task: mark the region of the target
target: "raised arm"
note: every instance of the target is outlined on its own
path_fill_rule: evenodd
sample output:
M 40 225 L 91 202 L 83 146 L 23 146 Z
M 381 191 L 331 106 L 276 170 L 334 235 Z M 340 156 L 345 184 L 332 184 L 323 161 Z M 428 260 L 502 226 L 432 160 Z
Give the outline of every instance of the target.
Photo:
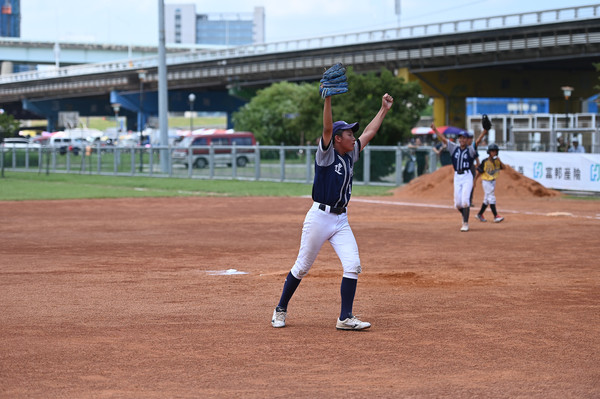
M 331 96 L 324 98 L 323 117 L 323 132 L 322 136 L 323 144 L 324 148 L 328 147 L 332 137 L 333 127 L 332 113 L 331 100 Z
M 432 123 L 430 127 L 441 141 L 442 141 L 443 144 L 447 146 L 448 141 L 446 137 L 440 132 L 438 131 L 436 125 L 435 127 L 435 123 Z
M 475 144 L 477 148 L 480 144 L 484 136 L 488 134 L 488 130 L 484 129 L 480 135 L 480 136 L 476 139 Z
M 393 98 L 387 93 L 383 95 L 381 107 L 377 114 L 367 126 L 359 138 L 361 145 L 361 152 L 375 135 L 379 129 L 387 113 L 391 108 L 393 104 Z

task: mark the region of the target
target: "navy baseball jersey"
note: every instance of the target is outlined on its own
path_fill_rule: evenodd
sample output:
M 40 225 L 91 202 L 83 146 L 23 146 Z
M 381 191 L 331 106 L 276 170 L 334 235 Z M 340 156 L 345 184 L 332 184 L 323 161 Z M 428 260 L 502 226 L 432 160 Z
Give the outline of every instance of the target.
M 459 173 L 463 173 L 467 170 L 470 170 L 474 162 L 476 155 L 476 149 L 472 146 L 468 146 L 464 149 L 461 149 L 459 145 L 453 142 L 448 141 L 448 151 L 450 152 L 451 156 L 452 163 L 455 171 Z
M 334 207 L 346 207 L 350 199 L 352 187 L 353 169 L 354 164 L 359 158 L 361 145 L 359 139 L 356 140 L 353 151 L 343 155 L 339 154 L 334 148 L 333 143 L 334 137 L 332 137 L 328 147 L 323 149 L 322 139 L 319 143 L 315 158 L 315 173 L 312 191 L 312 199 L 317 202 Z

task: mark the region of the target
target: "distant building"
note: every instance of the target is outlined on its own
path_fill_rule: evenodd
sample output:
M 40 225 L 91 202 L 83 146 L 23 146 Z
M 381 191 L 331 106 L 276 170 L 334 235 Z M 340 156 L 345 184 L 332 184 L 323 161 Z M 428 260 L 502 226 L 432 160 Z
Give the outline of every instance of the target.
M 20 9 L 20 0 L 0 0 L 1 7 L 0 16 L 0 37 L 20 37 L 20 22 L 21 18 Z
M 254 12 L 242 13 L 197 14 L 195 4 L 165 4 L 165 38 L 167 43 L 182 44 L 200 44 L 211 45 L 234 46 L 263 43 L 265 38 L 265 14 L 264 7 L 255 7 Z

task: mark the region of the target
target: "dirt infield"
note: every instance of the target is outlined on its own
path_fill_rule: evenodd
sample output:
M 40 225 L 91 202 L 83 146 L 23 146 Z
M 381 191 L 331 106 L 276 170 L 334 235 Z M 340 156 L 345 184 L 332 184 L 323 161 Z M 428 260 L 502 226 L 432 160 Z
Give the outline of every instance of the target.
M 366 331 L 336 331 L 341 267 L 330 245 L 326 245 L 290 303 L 287 328 L 273 330 L 269 321 L 284 280 L 297 255 L 302 221 L 311 201 L 305 198 L 187 198 L 6 202 L 1 204 L 0 329 L 0 398 L 93 398 L 201 398 L 328 397 L 386 398 L 399 397 L 589 398 L 600 396 L 600 248 L 600 202 L 566 199 L 560 196 L 506 196 L 498 189 L 498 209 L 507 219 L 499 224 L 471 221 L 471 232 L 460 234 L 460 214 L 451 208 L 451 196 L 408 193 L 408 186 L 390 198 L 353 198 L 348 215 L 359 244 L 363 269 L 358 288 L 354 310 L 374 326 Z M 478 188 L 475 202 L 479 207 L 481 195 Z

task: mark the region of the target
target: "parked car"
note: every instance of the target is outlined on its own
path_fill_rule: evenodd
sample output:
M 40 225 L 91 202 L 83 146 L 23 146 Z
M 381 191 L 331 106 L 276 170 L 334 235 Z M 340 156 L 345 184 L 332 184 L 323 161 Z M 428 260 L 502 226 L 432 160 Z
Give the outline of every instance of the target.
M 49 139 L 48 146 L 58 149 L 60 154 L 64 156 L 67 152 L 71 152 L 75 155 L 79 155 L 80 152 L 85 151 L 85 149 L 88 144 L 86 140 L 78 138 L 72 139 L 69 137 L 54 137 L 54 136 Z
M 31 142 L 26 138 L 21 138 L 16 137 L 12 138 L 5 138 L 1 145 L 4 151 L 10 151 L 14 148 L 19 149 L 23 149 L 27 148 L 32 149 L 36 149 L 40 147 L 40 144 Z
M 43 136 L 36 136 L 31 139 L 31 142 L 34 143 L 38 144 L 42 146 L 46 146 L 49 144 L 51 136 L 45 136 L 41 135 Z
M 172 152 L 172 160 L 174 164 L 184 164 L 187 168 L 190 161 L 188 152 L 191 147 L 192 154 L 191 157 L 191 162 L 194 167 L 200 168 L 204 168 L 209 165 L 210 157 L 209 146 L 213 146 L 214 150 L 214 160 L 215 164 L 225 164 L 230 166 L 232 162 L 232 146 L 253 146 L 257 144 L 253 133 L 249 132 L 238 132 L 219 130 L 215 131 L 210 131 L 185 137 Z M 254 150 L 249 148 L 236 149 L 236 165 L 240 167 L 246 166 L 253 155 Z

